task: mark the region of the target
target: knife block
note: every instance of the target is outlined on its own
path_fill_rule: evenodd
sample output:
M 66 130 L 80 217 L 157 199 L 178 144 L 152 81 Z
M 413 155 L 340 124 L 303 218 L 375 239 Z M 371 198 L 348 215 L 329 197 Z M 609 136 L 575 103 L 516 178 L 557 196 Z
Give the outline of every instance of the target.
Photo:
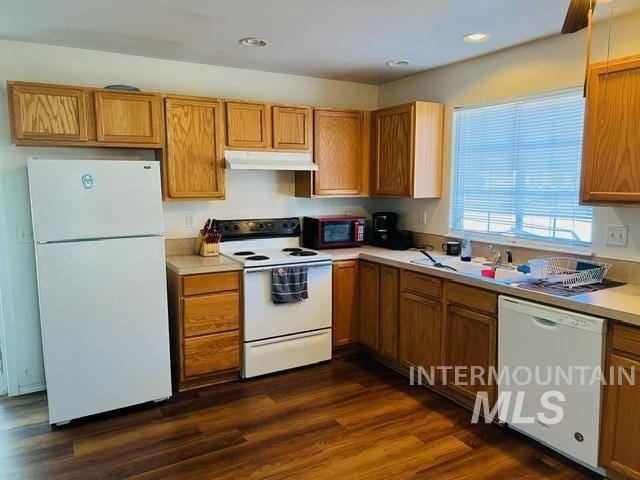
M 209 243 L 205 242 L 203 235 L 199 235 L 196 240 L 195 247 L 195 253 L 200 256 L 206 257 L 219 256 L 219 243 Z
M 219 251 L 219 243 L 209 243 L 203 242 L 200 248 L 199 255 L 205 257 L 219 256 L 220 252 Z

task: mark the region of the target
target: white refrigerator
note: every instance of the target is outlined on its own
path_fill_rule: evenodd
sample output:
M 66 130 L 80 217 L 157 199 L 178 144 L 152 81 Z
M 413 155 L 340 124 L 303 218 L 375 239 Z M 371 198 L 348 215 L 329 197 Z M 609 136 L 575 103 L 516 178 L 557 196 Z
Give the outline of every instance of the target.
M 50 424 L 64 424 L 74 419 L 145 402 L 162 400 L 171 396 L 169 336 L 159 162 L 127 160 L 73 160 L 29 158 L 28 169 L 36 259 L 40 311 Z

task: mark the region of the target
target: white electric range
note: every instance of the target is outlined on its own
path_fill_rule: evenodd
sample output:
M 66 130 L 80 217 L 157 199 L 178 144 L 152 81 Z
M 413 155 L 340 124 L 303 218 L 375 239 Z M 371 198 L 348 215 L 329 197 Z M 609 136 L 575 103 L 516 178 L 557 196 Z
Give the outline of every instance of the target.
M 298 217 L 260 220 L 232 220 L 222 221 L 222 233 L 221 254 L 243 264 L 243 358 L 242 377 L 247 378 L 328 360 L 331 358 L 332 292 L 332 257 L 328 254 L 299 247 L 300 223 Z M 308 267 L 307 277 L 308 299 L 296 303 L 276 304 L 271 301 L 271 282 L 272 270 L 291 265 L 303 265 Z

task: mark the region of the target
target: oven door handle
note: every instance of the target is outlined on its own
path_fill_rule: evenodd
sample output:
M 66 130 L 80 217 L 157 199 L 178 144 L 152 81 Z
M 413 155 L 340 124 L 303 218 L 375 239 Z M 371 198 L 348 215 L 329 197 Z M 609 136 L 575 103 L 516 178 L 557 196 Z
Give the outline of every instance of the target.
M 270 271 L 283 267 L 292 266 L 306 266 L 309 268 L 313 268 L 327 266 L 331 266 L 332 262 L 329 259 L 328 261 L 305 263 L 298 263 L 285 265 L 281 265 L 260 267 L 255 267 L 245 268 L 243 272 L 250 273 Z

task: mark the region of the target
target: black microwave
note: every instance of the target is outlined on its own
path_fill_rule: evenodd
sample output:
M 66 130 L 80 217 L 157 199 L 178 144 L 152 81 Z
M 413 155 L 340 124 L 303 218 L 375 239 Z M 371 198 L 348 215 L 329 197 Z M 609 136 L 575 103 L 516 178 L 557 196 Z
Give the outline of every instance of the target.
M 305 248 L 318 249 L 356 247 L 362 245 L 364 242 L 365 218 L 357 216 L 323 216 L 319 217 L 303 217 L 302 234 L 302 243 Z

